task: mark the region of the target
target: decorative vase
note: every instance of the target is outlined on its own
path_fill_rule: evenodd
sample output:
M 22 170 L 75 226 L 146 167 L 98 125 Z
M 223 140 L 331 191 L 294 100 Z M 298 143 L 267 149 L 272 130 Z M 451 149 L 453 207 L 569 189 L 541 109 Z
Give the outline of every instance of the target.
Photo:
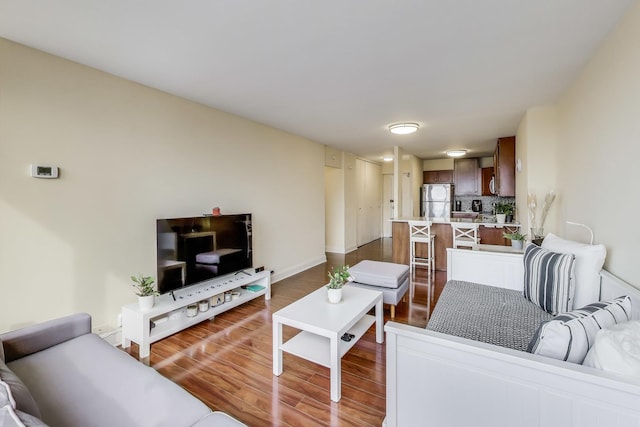
M 544 232 L 542 227 L 538 227 L 534 228 L 531 228 L 531 233 L 532 239 L 540 239 L 544 237 Z
M 334 304 L 339 303 L 341 302 L 342 298 L 342 288 L 334 289 L 331 288 L 327 289 L 327 294 L 329 302 Z
M 507 214 L 496 214 L 496 222 L 501 224 L 505 223 L 506 215 Z
M 511 243 L 512 247 L 515 249 L 522 249 L 523 247 L 523 240 L 513 240 L 512 238 Z
M 138 301 L 139 307 L 141 311 L 149 311 L 152 307 L 153 309 L 155 296 L 154 295 L 151 295 L 147 296 L 140 296 L 138 297 Z

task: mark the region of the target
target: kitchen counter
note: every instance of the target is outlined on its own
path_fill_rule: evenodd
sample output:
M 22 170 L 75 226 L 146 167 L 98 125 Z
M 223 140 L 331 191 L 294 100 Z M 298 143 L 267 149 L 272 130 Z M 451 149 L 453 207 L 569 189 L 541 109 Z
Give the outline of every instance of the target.
M 414 217 L 407 217 L 391 218 L 390 221 L 395 222 L 422 221 L 428 220 L 435 224 L 468 223 L 477 223 L 481 226 L 492 228 L 501 228 L 505 227 L 510 228 L 519 228 L 520 226 L 519 222 L 501 223 L 497 223 L 492 215 L 479 215 L 476 219 L 468 218 L 436 218 Z
M 503 237 L 503 232 L 513 232 L 520 228 L 520 223 L 510 223 L 498 224 L 492 216 L 482 215 L 475 219 L 467 218 L 435 218 L 413 217 L 400 217 L 391 219 L 392 225 L 392 259 L 394 263 L 409 265 L 409 232 L 408 221 L 414 220 L 419 221 L 432 220 L 432 233 L 436 235 L 435 242 L 435 266 L 436 270 L 446 271 L 447 261 L 446 249 L 453 247 L 453 236 L 451 223 L 476 223 L 480 225 L 479 230 L 480 243 L 491 245 L 511 246 L 511 242 Z M 418 254 L 425 250 L 418 245 Z

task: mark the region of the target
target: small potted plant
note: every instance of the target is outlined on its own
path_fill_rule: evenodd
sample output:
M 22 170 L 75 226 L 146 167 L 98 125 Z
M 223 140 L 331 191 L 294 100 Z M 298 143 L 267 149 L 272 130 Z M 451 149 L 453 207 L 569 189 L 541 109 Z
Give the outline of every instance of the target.
M 495 207 L 496 221 L 498 223 L 505 223 L 508 215 L 512 218 L 513 210 L 513 205 L 506 203 L 496 203 Z
M 527 236 L 522 234 L 518 231 L 514 231 L 516 232 L 510 233 L 503 232 L 503 237 L 511 240 L 512 247 L 515 249 L 522 249 L 523 247 L 524 240 L 525 240 Z
M 131 276 L 131 279 L 134 283 L 135 292 L 138 297 L 139 308 L 143 311 L 147 311 L 151 309 L 154 304 L 155 296 L 160 295 L 154 287 L 154 278 L 140 274 L 137 276 Z
M 345 284 L 353 279 L 349 272 L 349 265 L 334 268 L 333 271 L 329 270 L 328 275 L 330 280 L 327 286 L 328 291 L 327 291 L 329 302 L 334 303 L 339 303 L 342 299 L 342 289 Z

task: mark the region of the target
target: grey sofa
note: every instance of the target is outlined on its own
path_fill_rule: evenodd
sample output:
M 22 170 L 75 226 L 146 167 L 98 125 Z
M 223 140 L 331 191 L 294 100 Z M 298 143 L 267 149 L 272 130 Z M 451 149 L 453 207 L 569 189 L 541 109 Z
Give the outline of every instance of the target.
M 188 426 L 240 426 L 245 425 L 221 412 L 212 412 L 206 405 L 179 386 L 91 333 L 91 317 L 87 314 L 75 314 L 0 335 L 0 379 L 9 386 L 15 408 L 11 411 L 11 399 L 5 397 L 4 412 L 0 411 L 0 425 L 34 426 L 43 425 L 65 427 L 84 426 L 165 426 L 169 427 Z M 3 404 L 0 394 L 0 408 Z

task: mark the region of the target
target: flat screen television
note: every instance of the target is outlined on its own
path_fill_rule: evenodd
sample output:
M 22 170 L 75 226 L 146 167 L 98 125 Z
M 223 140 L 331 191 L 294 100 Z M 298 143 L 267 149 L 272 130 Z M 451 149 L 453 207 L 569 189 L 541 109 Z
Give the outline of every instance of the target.
M 167 293 L 223 275 L 247 269 L 252 267 L 252 231 L 251 214 L 230 214 L 226 215 L 163 219 L 157 219 L 157 274 L 158 292 Z

